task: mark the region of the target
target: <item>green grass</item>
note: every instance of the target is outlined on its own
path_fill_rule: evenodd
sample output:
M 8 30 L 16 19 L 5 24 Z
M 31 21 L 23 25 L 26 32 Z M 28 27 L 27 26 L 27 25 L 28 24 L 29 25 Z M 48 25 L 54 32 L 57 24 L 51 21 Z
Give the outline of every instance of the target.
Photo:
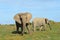
M 4 27 L 4 25 L 0 26 L 0 40 L 60 40 L 60 23 L 51 23 L 52 30 L 49 30 L 49 28 L 47 26 L 46 31 L 40 31 L 32 32 L 30 36 L 30 34 L 24 34 L 22 37 L 21 34 L 12 34 L 13 31 L 16 31 L 16 27 L 14 26 L 5 25 Z

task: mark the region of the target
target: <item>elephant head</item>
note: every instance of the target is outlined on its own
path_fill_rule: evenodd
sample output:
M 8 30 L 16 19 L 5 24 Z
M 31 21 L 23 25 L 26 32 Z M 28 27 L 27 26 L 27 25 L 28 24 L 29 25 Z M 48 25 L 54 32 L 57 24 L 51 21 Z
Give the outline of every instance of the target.
M 28 12 L 24 12 L 26 13 L 19 13 L 14 16 L 14 20 L 18 22 L 20 24 L 21 24 L 21 20 L 19 19 L 23 16 L 21 15 L 25 15 L 26 23 L 29 23 L 32 17 L 32 14 Z
M 14 16 L 14 20 L 19 24 L 21 25 L 21 30 L 23 35 L 24 30 L 27 25 L 28 24 L 29 24 L 32 17 L 31 13 L 27 12 L 23 13 L 19 13 Z M 27 27 L 28 31 L 30 31 L 29 26 Z M 20 27 L 16 26 L 17 27 L 17 31 L 20 29 L 18 28 Z
M 49 25 L 50 31 L 51 29 L 51 28 L 49 20 L 46 18 L 45 19 L 45 23 Z

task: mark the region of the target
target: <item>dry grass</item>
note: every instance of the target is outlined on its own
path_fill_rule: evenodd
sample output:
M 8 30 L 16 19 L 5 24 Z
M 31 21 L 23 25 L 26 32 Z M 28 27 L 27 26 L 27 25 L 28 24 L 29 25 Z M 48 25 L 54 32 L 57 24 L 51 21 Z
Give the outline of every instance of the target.
M 4 25 L 0 26 L 0 40 L 60 40 L 60 23 L 51 23 L 52 30 L 48 30 L 50 29 L 48 27 L 46 31 L 40 31 L 32 32 L 32 34 L 31 35 L 27 34 L 24 34 L 22 37 L 21 34 L 13 34 L 12 32 L 16 30 L 16 27 L 14 26 L 5 25 L 4 27 Z

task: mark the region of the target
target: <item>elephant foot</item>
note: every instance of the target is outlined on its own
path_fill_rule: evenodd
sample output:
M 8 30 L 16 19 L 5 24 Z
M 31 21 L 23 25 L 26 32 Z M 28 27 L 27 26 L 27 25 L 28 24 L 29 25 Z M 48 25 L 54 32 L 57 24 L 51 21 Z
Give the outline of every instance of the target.
M 20 35 L 23 36 L 23 34 Z
M 19 31 L 15 31 L 18 33 L 19 33 Z
M 24 33 L 21 33 L 22 37 Z
M 36 30 L 33 30 L 34 33 Z
M 35 32 L 37 31 L 32 31 Z
M 30 32 L 29 35 L 32 35 L 32 32 Z
M 45 31 L 45 29 L 44 29 L 40 31 Z

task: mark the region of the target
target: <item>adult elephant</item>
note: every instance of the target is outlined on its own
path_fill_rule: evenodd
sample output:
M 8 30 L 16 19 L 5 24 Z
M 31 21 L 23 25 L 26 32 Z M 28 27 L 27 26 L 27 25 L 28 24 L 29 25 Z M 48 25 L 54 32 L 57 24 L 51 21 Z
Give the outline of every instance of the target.
M 35 31 L 36 30 L 36 26 L 39 26 L 40 28 L 40 30 L 46 30 L 45 27 L 46 29 L 46 24 L 48 24 L 51 31 L 51 27 L 48 19 L 46 18 L 34 18 L 32 22 L 33 24 L 33 30 Z
M 16 28 L 17 32 L 19 31 L 19 27 L 21 27 L 22 36 L 24 33 L 25 26 L 30 34 L 30 28 L 29 28 L 31 17 L 32 19 L 32 14 L 28 12 L 23 12 L 25 13 L 19 13 L 14 16 L 14 19 L 16 24 Z

